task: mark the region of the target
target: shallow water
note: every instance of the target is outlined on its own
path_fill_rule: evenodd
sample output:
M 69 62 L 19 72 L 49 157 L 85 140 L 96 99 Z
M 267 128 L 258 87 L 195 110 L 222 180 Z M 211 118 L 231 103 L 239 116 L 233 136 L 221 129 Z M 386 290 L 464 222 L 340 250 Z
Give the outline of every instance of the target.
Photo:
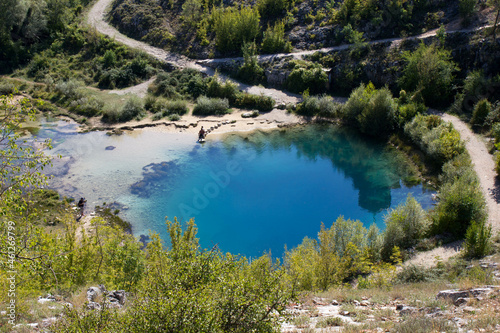
M 403 185 L 406 174 L 404 165 L 394 152 L 388 150 L 381 144 L 368 141 L 352 131 L 330 125 L 311 125 L 266 133 L 260 132 L 246 135 L 232 134 L 218 140 L 209 141 L 202 145 L 195 143 L 191 135 L 183 133 L 165 133 L 143 130 L 120 136 L 108 136 L 100 132 L 83 134 L 61 133 L 53 136 L 58 142 L 54 152 L 66 156 L 54 170 L 61 170 L 52 185 L 74 197 L 85 196 L 92 205 L 116 201 L 129 208 L 122 211 L 122 215 L 131 222 L 136 235 L 147 234 L 150 229 L 159 232 L 166 240 L 165 216 L 186 221 L 193 216 L 198 227 L 198 236 L 203 247 L 210 247 L 216 244 L 224 251 L 255 257 L 268 250 L 275 256 L 282 256 L 285 244 L 290 248 L 296 246 L 306 236 L 315 238 L 322 222 L 329 227 L 338 216 L 361 220 L 367 227 L 374 222 L 383 230 L 383 216 L 388 209 L 402 203 L 410 192 L 426 209 L 432 205 L 431 193 L 423 189 L 421 185 L 409 187 Z

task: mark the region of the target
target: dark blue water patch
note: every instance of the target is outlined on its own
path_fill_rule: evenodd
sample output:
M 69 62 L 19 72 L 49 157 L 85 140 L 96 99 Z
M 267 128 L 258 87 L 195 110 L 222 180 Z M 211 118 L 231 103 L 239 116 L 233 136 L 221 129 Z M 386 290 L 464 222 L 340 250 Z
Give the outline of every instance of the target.
M 143 198 L 149 198 L 155 191 L 159 189 L 163 192 L 167 189 L 172 189 L 173 183 L 177 179 L 183 177 L 183 173 L 177 162 L 178 161 L 165 161 L 158 163 L 151 163 L 143 167 L 142 179 L 139 181 L 131 185 L 130 189 L 131 193 Z M 163 196 L 164 200 L 165 196 Z
M 375 222 L 379 228 L 384 229 L 383 217 L 387 210 L 405 201 L 409 192 L 427 209 L 432 205 L 431 194 L 420 185 L 412 187 L 406 186 L 404 181 L 409 175 L 407 169 L 400 156 L 380 142 L 368 141 L 353 131 L 330 125 L 310 125 L 301 127 L 264 133 L 258 132 L 246 136 L 232 135 L 221 141 L 211 142 L 195 147 L 177 167 L 178 174 L 156 178 L 154 187 L 149 190 L 149 199 L 139 209 L 143 220 L 140 225 L 158 231 L 164 239 L 169 239 L 164 224 L 165 215 L 171 219 L 175 216 L 184 221 L 194 218 L 199 230 L 198 235 L 203 247 L 210 247 L 216 244 L 224 251 L 258 257 L 266 250 L 278 257 L 282 255 L 285 244 L 290 248 L 299 244 L 305 236 L 315 238 L 322 222 L 328 227 L 340 214 L 346 218 L 362 220 L 366 227 Z

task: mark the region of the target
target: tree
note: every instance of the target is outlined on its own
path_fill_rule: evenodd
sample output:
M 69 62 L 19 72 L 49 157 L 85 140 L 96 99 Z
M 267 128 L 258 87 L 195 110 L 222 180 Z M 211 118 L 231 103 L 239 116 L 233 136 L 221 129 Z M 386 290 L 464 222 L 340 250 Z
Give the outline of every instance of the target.
M 459 11 L 462 18 L 465 24 L 469 24 L 471 16 L 474 14 L 475 4 L 476 4 L 476 0 L 459 0 Z
M 32 109 L 27 99 L 21 99 L 18 103 L 13 96 L 6 96 L 4 95 L 0 97 L 0 159 L 1 163 L 0 172 L 0 200 L 2 203 L 0 206 L 0 215 L 6 215 L 8 209 L 20 213 L 24 209 L 26 204 L 22 195 L 25 190 L 40 187 L 46 184 L 47 178 L 42 172 L 45 167 L 50 164 L 50 158 L 43 153 L 42 148 L 50 148 L 50 140 L 44 141 L 38 149 L 34 143 L 22 138 L 22 124 L 27 121 L 35 119 L 35 110 Z
M 407 91 L 416 91 L 420 90 L 426 104 L 433 106 L 448 104 L 450 98 L 454 79 L 454 74 L 458 69 L 457 65 L 453 62 L 449 51 L 439 48 L 434 44 L 427 46 L 422 42 L 416 51 L 412 52 L 405 52 L 403 56 L 407 62 L 403 70 L 403 74 L 399 81 L 401 88 Z

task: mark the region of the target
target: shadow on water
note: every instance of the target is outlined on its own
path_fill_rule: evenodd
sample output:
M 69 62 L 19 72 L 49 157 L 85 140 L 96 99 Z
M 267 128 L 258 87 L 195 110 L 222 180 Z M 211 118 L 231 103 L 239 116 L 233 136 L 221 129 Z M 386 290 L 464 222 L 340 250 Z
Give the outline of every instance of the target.
M 267 149 L 279 150 L 296 148 L 298 157 L 304 157 L 312 161 L 322 158 L 330 160 L 334 169 L 344 174 L 346 178 L 352 179 L 353 185 L 359 192 L 358 202 L 359 206 L 371 212 L 378 212 L 391 207 L 391 189 L 400 187 L 400 181 L 404 181 L 409 175 L 408 168 L 397 161 L 394 153 L 386 151 L 384 143 L 363 137 L 357 132 L 353 130 L 330 125 L 310 125 L 302 127 L 272 132 L 259 132 L 243 139 L 248 145 L 254 148 L 258 155 Z M 233 139 L 237 140 L 238 135 L 234 135 Z M 235 146 L 229 149 L 235 150 Z

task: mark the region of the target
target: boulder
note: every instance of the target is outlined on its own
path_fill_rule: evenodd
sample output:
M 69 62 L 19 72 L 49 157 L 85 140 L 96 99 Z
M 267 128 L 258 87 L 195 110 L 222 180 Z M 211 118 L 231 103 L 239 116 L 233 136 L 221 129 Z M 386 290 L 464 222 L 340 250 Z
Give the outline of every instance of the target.
M 87 303 L 87 309 L 90 310 L 99 310 L 101 309 L 101 305 L 98 303 L 91 301 Z
M 493 291 L 493 289 L 488 287 L 484 287 L 486 288 L 477 288 L 466 290 L 456 290 L 458 289 L 450 290 L 445 290 L 441 291 L 437 294 L 436 298 L 451 299 L 454 303 L 458 298 L 479 297 L 483 295 L 487 295 Z
M 89 302 L 94 302 L 97 296 L 101 295 L 102 293 L 101 289 L 97 287 L 90 287 L 87 291 L 87 298 Z
M 399 311 L 400 315 L 404 316 L 412 314 L 416 312 L 417 310 L 417 308 L 408 306 L 398 305 L 396 309 L 397 310 Z
M 469 299 L 470 298 L 464 297 L 459 297 L 461 298 L 457 298 L 454 302 L 455 307 L 456 306 L 460 306 L 468 303 Z

